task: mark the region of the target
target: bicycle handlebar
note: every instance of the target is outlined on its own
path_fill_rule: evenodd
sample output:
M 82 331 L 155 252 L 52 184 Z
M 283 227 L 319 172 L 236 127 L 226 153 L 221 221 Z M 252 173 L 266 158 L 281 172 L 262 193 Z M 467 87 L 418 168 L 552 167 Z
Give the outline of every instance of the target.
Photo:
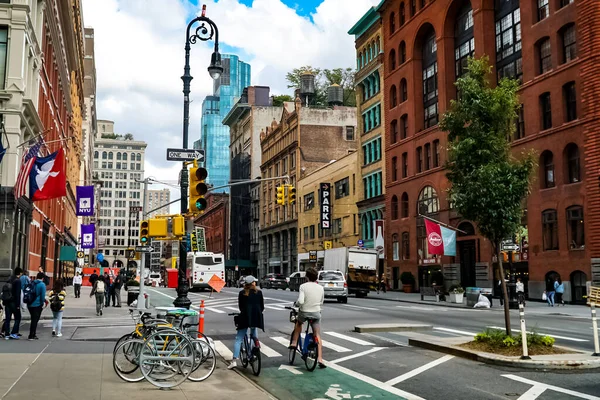
M 229 313 L 228 316 L 238 316 L 241 314 L 239 313 Z

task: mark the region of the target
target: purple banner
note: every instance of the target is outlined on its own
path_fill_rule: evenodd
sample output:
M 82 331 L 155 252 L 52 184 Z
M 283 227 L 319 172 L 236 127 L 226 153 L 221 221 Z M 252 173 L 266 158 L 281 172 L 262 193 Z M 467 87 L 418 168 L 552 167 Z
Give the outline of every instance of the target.
M 88 225 L 81 225 L 81 247 L 84 249 L 90 249 L 95 247 L 95 224 L 90 224 Z
M 93 216 L 94 212 L 94 186 L 76 186 L 77 202 L 77 216 Z

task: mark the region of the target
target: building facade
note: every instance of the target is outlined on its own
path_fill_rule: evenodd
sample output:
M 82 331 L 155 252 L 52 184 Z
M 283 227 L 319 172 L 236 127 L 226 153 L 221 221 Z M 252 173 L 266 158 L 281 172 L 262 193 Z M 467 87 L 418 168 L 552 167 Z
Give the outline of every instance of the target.
M 228 246 L 227 234 L 228 230 L 229 195 L 222 193 L 211 193 L 206 196 L 208 204 L 206 211 L 195 218 L 194 222 L 195 226 L 204 228 L 205 232 L 206 250 L 210 252 L 226 254 Z
M 325 242 L 330 242 L 332 248 L 357 246 L 361 236 L 358 209 L 357 205 L 363 189 L 358 166 L 359 158 L 359 151 L 354 151 L 333 162 L 327 164 L 299 180 L 297 184 L 298 212 L 298 269 L 303 271 L 311 265 L 309 258 L 309 251 L 318 251 L 318 265 L 322 265 L 323 251 L 329 246 L 325 246 Z M 320 224 L 321 210 L 320 196 L 322 183 L 331 183 L 330 229 L 322 229 Z
M 273 119 L 281 117 L 282 107 L 275 107 L 271 105 L 270 91 L 269 87 L 251 86 L 244 90 L 241 97 L 222 122 L 230 128 L 230 150 L 231 180 L 236 181 L 260 178 L 261 174 L 260 168 L 261 160 L 260 133 Z M 238 267 L 239 274 L 251 274 L 256 275 L 259 249 L 259 214 L 257 205 L 259 201 L 258 183 L 252 184 L 248 183 L 231 187 L 230 220 L 230 231 L 228 235 L 230 243 L 229 253 L 227 257 L 227 268 L 233 268 Z
M 389 171 L 397 167 L 397 172 L 388 173 L 386 181 L 386 250 L 396 285 L 401 271 L 410 271 L 418 277 L 419 285 L 429 285 L 430 276 L 441 272 L 447 285 L 454 282 L 467 286 L 492 287 L 498 275 L 490 243 L 479 235 L 475 224 L 464 220 L 451 208 L 446 195 L 448 184 L 445 172 L 447 134 L 438 129 L 438 121 L 456 97 L 455 80 L 465 73 L 467 57 L 487 55 L 493 68 L 493 83 L 505 76 L 521 80 L 519 94 L 522 105 L 512 139 L 514 154 L 534 148 L 540 158 L 538 174 L 533 180 L 531 194 L 527 199 L 519 252 L 514 255 L 512 267 L 516 275 L 523 278 L 530 297 L 538 299 L 556 275 L 560 275 L 565 283 L 565 300 L 581 302 L 592 279 L 599 280 L 600 266 L 595 263 L 599 256 L 597 205 L 600 197 L 596 176 L 600 166 L 599 129 L 594 117 L 598 82 L 595 44 L 600 39 L 591 19 L 600 12 L 600 4 L 592 0 L 571 1 L 465 0 L 440 0 L 418 4 L 396 0 L 384 2 L 379 8 L 383 23 L 385 68 L 384 88 L 386 129 L 386 164 Z M 426 215 L 460 229 L 456 257 L 435 257 L 427 253 L 424 222 L 418 215 Z M 394 102 L 394 96 L 408 99 Z M 399 126 L 399 135 L 394 135 L 395 126 Z
M 146 202 L 144 208 L 147 214 L 147 218 L 153 218 L 157 215 L 169 214 L 169 206 L 167 205 L 170 201 L 170 190 L 165 188 L 160 190 L 147 190 L 146 197 Z M 163 207 L 155 211 L 151 211 L 161 207 Z
M 276 204 L 276 188 L 280 185 L 287 183 L 295 187 L 300 179 L 333 160 L 341 158 L 356 150 L 357 145 L 356 134 L 356 108 L 350 107 L 316 108 L 302 107 L 302 102 L 298 96 L 294 102 L 285 102 L 280 118 L 272 122 L 261 134 L 261 151 L 262 149 L 260 208 L 260 230 L 261 240 L 259 270 L 261 276 L 269 272 L 281 273 L 287 276 L 297 268 L 297 237 L 298 233 L 297 216 L 298 204 L 281 206 Z M 281 177 L 288 175 L 288 179 L 265 179 Z
M 371 7 L 348 33 L 354 35 L 357 59 L 357 71 L 355 76 L 357 100 L 357 135 L 359 142 L 360 156 L 358 160 L 359 170 L 359 176 L 362 181 L 362 188 L 357 201 L 360 225 L 360 237 L 365 248 L 377 248 L 381 250 L 378 270 L 379 276 L 385 272 L 387 276 L 391 276 L 391 271 L 386 271 L 383 231 L 385 215 L 385 191 L 386 173 L 384 152 L 385 148 L 385 121 L 383 88 L 384 68 L 383 37 L 381 18 L 375 7 Z M 392 134 L 398 133 L 398 126 L 394 124 Z M 396 94 L 396 102 L 403 101 Z
M 106 120 L 98 120 L 98 132 L 94 145 L 93 166 L 96 174 L 101 182 L 99 201 L 98 220 L 96 227 L 96 232 L 98 239 L 98 253 L 102 253 L 111 267 L 122 268 L 128 265 L 125 252 L 126 248 L 135 246 L 139 244 L 139 224 L 141 212 L 131 212 L 130 207 L 142 207 L 144 186 L 140 180 L 144 180 L 144 165 L 146 142 L 125 139 L 114 133 L 114 122 Z
M 194 148 L 200 148 L 205 150 L 205 167 L 208 173 L 207 183 L 217 187 L 229 184 L 230 163 L 229 151 L 230 139 L 229 127 L 223 124 L 223 120 L 241 96 L 244 88 L 250 86 L 251 74 L 250 65 L 242 61 L 236 55 L 222 54 L 223 73 L 220 78 L 214 81 L 213 95 L 205 98 L 202 109 L 201 134 L 200 142 L 194 142 Z M 219 192 L 229 192 L 229 188 L 224 188 Z

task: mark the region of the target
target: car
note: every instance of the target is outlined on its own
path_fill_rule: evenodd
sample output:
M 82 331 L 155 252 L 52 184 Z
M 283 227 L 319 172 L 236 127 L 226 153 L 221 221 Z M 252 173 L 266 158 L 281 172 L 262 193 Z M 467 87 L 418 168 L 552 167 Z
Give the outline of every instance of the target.
M 292 291 L 299 291 L 299 286 L 302 284 L 306 282 L 306 272 L 304 271 L 298 271 L 291 274 L 288 279 L 288 286 L 291 292 Z
M 245 280 L 246 276 L 241 276 L 237 283 L 237 287 L 239 288 L 243 288 L 245 284 Z
M 281 274 L 271 273 L 266 275 L 260 280 L 259 285 L 261 289 L 265 288 L 272 289 L 281 289 L 285 290 L 287 288 L 287 284 L 285 276 Z
M 347 303 L 348 291 L 347 283 L 343 273 L 339 271 L 324 270 L 326 271 L 319 271 L 317 282 L 320 285 L 324 288 L 324 298 L 335 298 L 338 302 Z
M 162 281 L 162 279 L 160 273 L 156 272 L 152 272 L 149 276 L 145 281 L 145 285 L 159 287 Z

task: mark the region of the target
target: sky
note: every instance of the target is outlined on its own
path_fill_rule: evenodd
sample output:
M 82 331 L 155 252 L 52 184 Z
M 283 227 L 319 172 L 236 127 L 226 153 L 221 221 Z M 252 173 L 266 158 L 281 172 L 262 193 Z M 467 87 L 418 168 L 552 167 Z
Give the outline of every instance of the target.
M 286 87 L 285 75 L 294 68 L 306 65 L 322 68 L 355 67 L 354 37 L 346 33 L 372 6 L 379 4 L 379 0 L 117 0 L 83 0 L 84 26 L 94 28 L 97 83 L 97 118 L 115 121 L 116 133 L 132 133 L 136 139 L 147 141 L 145 174 L 165 183 L 175 184 L 181 167 L 179 163 L 166 161 L 166 147 L 182 147 L 182 125 L 183 101 L 181 77 L 184 63 L 185 30 L 189 21 L 200 14 L 201 4 L 207 4 L 207 14 L 218 26 L 221 52 L 237 54 L 252 66 L 252 84 L 271 86 L 271 94 L 292 94 L 293 90 Z M 207 71 L 214 42 L 199 42 L 192 46 L 190 63 L 192 76 L 189 136 L 189 148 L 200 137 L 201 107 L 203 99 L 212 92 L 212 81 Z M 172 188 L 172 199 L 179 198 L 178 189 Z M 150 189 L 163 188 L 155 184 Z

